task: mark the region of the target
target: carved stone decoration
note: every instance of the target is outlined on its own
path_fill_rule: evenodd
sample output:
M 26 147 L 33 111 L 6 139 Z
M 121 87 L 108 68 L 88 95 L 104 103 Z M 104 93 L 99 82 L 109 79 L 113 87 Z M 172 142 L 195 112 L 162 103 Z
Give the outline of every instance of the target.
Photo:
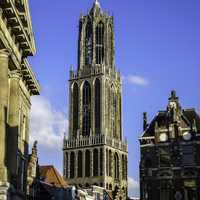
M 28 175 L 27 180 L 28 184 L 27 187 L 27 191 L 29 195 L 29 190 L 32 185 L 34 181 L 37 176 L 38 159 L 37 152 L 37 141 L 35 141 L 33 145 L 32 152 L 30 156 L 29 157 L 28 169 L 27 174 Z
M 169 100 L 168 105 L 166 110 L 159 111 L 153 119 L 145 129 L 140 139 L 141 156 L 140 167 L 140 182 L 141 200 L 147 200 L 146 195 L 148 192 L 148 200 L 154 200 L 159 198 L 161 200 L 169 200 L 173 199 L 180 200 L 200 199 L 200 188 L 198 184 L 199 180 L 199 175 L 200 161 L 199 157 L 200 149 L 200 135 L 196 134 L 196 133 L 200 132 L 200 117 L 195 109 L 182 109 L 178 98 L 175 91 L 172 91 Z M 149 142 L 151 140 L 151 145 Z

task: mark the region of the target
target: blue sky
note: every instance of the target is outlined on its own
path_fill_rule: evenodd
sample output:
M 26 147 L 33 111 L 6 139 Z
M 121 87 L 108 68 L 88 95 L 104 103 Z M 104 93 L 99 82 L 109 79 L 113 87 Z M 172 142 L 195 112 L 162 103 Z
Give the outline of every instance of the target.
M 147 111 L 150 120 L 158 110 L 165 109 L 170 91 L 175 88 L 181 101 L 183 107 L 194 107 L 198 110 L 200 106 L 199 80 L 200 64 L 200 0 L 150 0 L 100 0 L 103 10 L 107 11 L 114 16 L 115 26 L 116 66 L 121 72 L 124 78 L 123 85 L 123 121 L 124 135 L 128 138 L 129 146 L 129 171 L 131 195 L 137 195 L 137 182 L 139 179 L 138 169 L 139 161 L 139 146 L 138 139 L 142 131 L 142 112 Z M 32 133 L 31 140 L 38 139 L 39 143 L 39 155 L 41 164 L 53 164 L 60 170 L 62 170 L 62 152 L 61 152 L 63 132 L 66 131 L 68 114 L 68 82 L 70 65 L 77 66 L 78 21 L 81 11 L 84 15 L 91 7 L 94 0 L 78 0 L 68 1 L 64 0 L 52 1 L 47 0 L 37 1 L 30 0 L 30 6 L 37 49 L 37 55 L 29 59 L 31 63 L 42 88 L 41 96 L 33 98 L 32 120 L 31 131 Z

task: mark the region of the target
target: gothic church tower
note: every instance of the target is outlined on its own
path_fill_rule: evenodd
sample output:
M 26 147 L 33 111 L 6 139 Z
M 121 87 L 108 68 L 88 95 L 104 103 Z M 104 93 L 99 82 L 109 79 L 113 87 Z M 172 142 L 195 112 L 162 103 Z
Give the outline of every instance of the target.
M 112 191 L 116 199 L 125 199 L 127 195 L 127 143 L 123 140 L 122 131 L 121 106 L 121 81 L 120 74 L 116 71 L 114 58 L 115 58 L 114 36 L 113 17 L 102 11 L 99 1 L 95 1 L 92 8 L 86 16 L 81 16 L 79 24 L 78 68 L 77 71 L 71 70 L 69 84 L 70 93 L 69 130 L 69 137 L 64 142 L 64 175 L 68 182 L 79 187 L 88 187 L 92 185 L 100 186 Z

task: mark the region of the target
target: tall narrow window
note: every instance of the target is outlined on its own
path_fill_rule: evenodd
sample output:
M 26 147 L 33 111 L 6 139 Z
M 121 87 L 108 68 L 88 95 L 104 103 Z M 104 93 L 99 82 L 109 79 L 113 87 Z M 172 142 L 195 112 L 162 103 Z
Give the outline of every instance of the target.
M 78 153 L 78 177 L 82 177 L 82 161 L 83 163 L 82 157 L 82 153 L 80 150 Z
M 104 175 L 103 174 L 103 165 L 104 159 L 103 159 L 105 155 L 103 153 L 103 149 L 100 149 L 100 176 Z
M 83 131 L 83 136 L 88 136 L 90 135 L 91 123 L 91 89 L 90 85 L 87 81 L 84 83 L 83 90 L 83 128 L 82 133 Z
M 65 172 L 65 176 L 67 179 L 69 175 L 68 172 L 68 166 L 69 168 L 68 164 L 69 166 L 68 161 L 69 157 L 68 159 L 68 153 L 65 153 L 65 167 L 64 174 Z
M 116 127 L 117 125 L 117 105 L 116 96 L 114 92 L 113 95 L 113 132 L 114 138 L 115 136 L 118 140 L 119 139 L 119 135 L 118 135 Z
M 125 179 L 125 162 L 124 155 L 122 155 L 122 178 Z
M 93 156 L 93 176 L 98 176 L 98 167 L 99 163 L 98 150 L 96 149 L 94 149 Z
M 96 134 L 100 134 L 100 129 L 101 113 L 101 89 L 100 80 L 98 79 L 96 79 L 95 84 L 95 132 Z
M 106 153 L 106 175 L 109 176 L 109 153 L 107 148 Z
M 115 180 L 116 178 L 118 181 L 119 177 L 119 158 L 117 154 L 118 153 L 115 153 L 114 158 L 115 174 L 114 178 L 115 176 Z
M 128 160 L 126 155 L 125 157 L 125 180 L 127 180 L 127 175 L 128 173 L 127 168 Z
M 116 106 L 117 108 L 116 102 L 116 98 L 114 86 L 112 84 L 111 89 L 111 96 L 110 94 L 111 102 L 111 132 L 113 137 L 117 137 L 118 138 L 116 131 L 116 118 L 117 114 L 116 116 L 117 112 L 115 111 L 117 110 Z
M 75 164 L 75 153 L 73 152 L 71 152 L 70 157 L 70 178 L 74 178 L 74 174 Z
M 119 111 L 119 124 L 120 122 L 119 126 L 120 138 L 120 140 L 122 140 L 122 122 L 120 121 L 122 121 L 121 117 L 122 115 L 122 111 L 121 98 L 121 93 L 119 96 L 119 103 L 118 107 Z
M 85 47 L 85 63 L 86 65 L 90 65 L 92 64 L 93 52 L 93 37 L 92 24 L 89 20 L 86 26 L 86 32 Z
M 110 149 L 109 154 L 109 176 L 112 177 L 113 175 L 113 167 L 112 169 L 113 161 L 113 156 L 112 158 L 113 155 Z
M 88 177 L 90 176 L 90 151 L 88 150 L 86 150 L 85 155 L 85 176 Z
M 101 21 L 97 26 L 96 29 L 96 64 L 102 64 L 104 60 L 104 25 Z
M 109 42 L 108 40 L 109 44 L 108 51 L 109 49 L 108 53 L 109 51 L 108 55 L 109 57 L 108 58 L 110 66 L 111 68 L 113 64 L 113 52 L 114 54 L 113 49 L 113 32 L 112 27 L 113 26 L 109 25 Z
M 76 82 L 73 87 L 73 102 L 72 100 L 73 108 L 73 136 L 76 137 L 78 128 L 78 116 L 79 108 L 78 110 L 79 104 L 79 98 L 78 85 Z

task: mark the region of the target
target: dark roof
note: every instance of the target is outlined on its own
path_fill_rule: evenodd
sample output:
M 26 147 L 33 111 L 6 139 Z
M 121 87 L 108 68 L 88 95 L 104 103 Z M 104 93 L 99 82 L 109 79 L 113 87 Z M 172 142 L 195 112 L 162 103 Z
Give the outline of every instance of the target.
M 191 125 L 194 121 L 195 120 L 198 132 L 200 129 L 200 117 L 198 113 L 197 113 L 195 109 L 185 109 L 187 110 L 183 110 L 184 116 L 186 116 L 186 118 L 190 121 Z
M 157 122 L 158 127 L 163 127 L 168 128 L 169 120 L 168 112 L 166 111 L 159 111 L 152 121 L 151 122 L 147 127 L 142 136 L 143 137 L 154 136 L 155 134 L 155 125 Z M 184 109 L 186 110 L 182 110 L 181 119 L 181 124 L 184 128 L 184 125 L 191 126 L 191 128 L 195 120 L 196 123 L 197 129 L 197 131 L 200 131 L 200 118 L 198 114 L 195 110 L 196 109 Z

